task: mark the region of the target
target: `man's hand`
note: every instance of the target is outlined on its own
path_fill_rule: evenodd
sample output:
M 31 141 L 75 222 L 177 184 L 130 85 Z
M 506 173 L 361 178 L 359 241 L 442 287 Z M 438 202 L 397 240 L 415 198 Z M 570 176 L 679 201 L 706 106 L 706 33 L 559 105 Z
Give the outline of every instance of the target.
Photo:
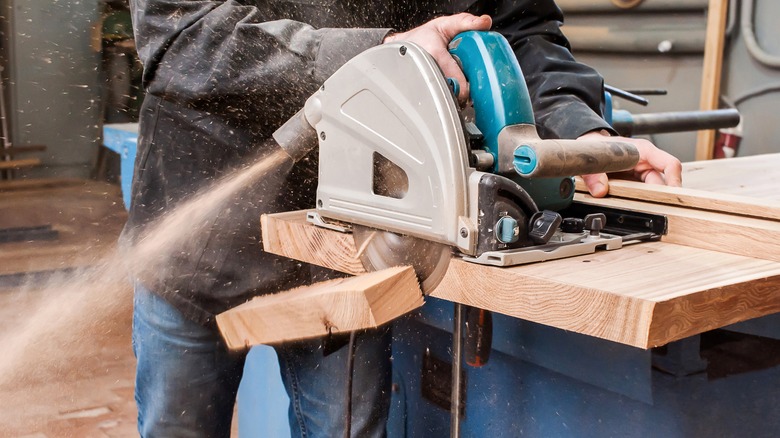
M 647 140 L 641 139 L 621 137 L 611 137 L 607 134 L 599 132 L 590 132 L 578 138 L 581 139 L 587 138 L 593 140 L 608 137 L 612 140 L 624 142 L 633 144 L 639 152 L 640 158 L 634 169 L 620 174 L 646 183 L 681 187 L 682 179 L 681 174 L 682 170 L 680 160 L 660 149 Z M 604 197 L 608 192 L 608 178 L 606 174 L 599 174 L 583 175 L 582 177 L 591 195 L 595 197 Z
M 388 35 L 383 42 L 410 41 L 420 46 L 430 54 L 436 61 L 446 77 L 456 79 L 460 86 L 459 101 L 464 102 L 468 99 L 469 93 L 468 84 L 462 71 L 448 50 L 448 44 L 459 33 L 470 30 L 489 30 L 492 24 L 492 18 L 487 15 L 477 16 L 467 13 L 462 13 L 454 15 L 439 17 L 406 32 Z

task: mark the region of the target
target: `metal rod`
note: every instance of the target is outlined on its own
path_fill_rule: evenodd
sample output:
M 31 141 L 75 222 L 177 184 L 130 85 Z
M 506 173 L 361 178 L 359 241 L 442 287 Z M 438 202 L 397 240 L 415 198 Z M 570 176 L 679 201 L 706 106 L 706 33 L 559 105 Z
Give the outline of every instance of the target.
M 646 106 L 650 103 L 647 99 L 638 95 L 615 87 L 605 84 L 604 87 L 605 90 L 610 93 L 614 96 L 620 97 L 631 102 L 644 106 Z
M 345 420 L 346 420 L 344 438 L 351 438 L 352 432 L 352 423 L 353 397 L 352 397 L 354 373 L 354 364 L 356 349 L 356 331 L 352 331 L 350 334 L 348 347 L 347 370 L 347 386 L 345 398 L 346 409 Z
M 623 90 L 636 95 L 647 96 L 652 96 L 650 95 L 659 96 L 664 96 L 668 94 L 668 91 L 665 89 L 633 89 L 629 90 Z
M 450 436 L 456 438 L 460 438 L 460 432 L 461 388 L 462 384 L 461 380 L 462 360 L 462 337 L 463 313 L 463 305 L 459 303 L 454 303 L 454 313 L 452 351 L 452 377 L 451 400 L 451 405 Z
M 727 128 L 737 126 L 740 121 L 740 113 L 734 109 L 719 109 L 721 110 L 703 111 L 669 112 L 663 113 L 637 114 L 632 115 L 630 120 L 623 120 L 615 118 L 613 125 L 614 129 L 624 136 L 692 131 Z

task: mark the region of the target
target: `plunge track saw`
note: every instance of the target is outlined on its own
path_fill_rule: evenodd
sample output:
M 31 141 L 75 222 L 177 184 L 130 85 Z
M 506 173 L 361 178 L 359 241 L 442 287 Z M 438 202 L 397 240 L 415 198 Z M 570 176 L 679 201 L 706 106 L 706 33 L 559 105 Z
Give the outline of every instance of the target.
M 342 66 L 307 101 L 304 108 L 273 134 L 274 138 L 294 161 L 303 158 L 312 148 L 319 147 L 319 178 L 315 210 L 309 214 L 309 220 L 320 226 L 353 232 L 365 267 L 370 271 L 398 265 L 414 265 L 424 291 L 430 292 L 442 278 L 454 251 L 466 260 L 501 267 L 590 253 L 600 248 L 617 249 L 627 242 L 658 238 L 666 229 L 664 217 L 637 217 L 634 212 L 588 211 L 572 205 L 574 186 L 573 175 L 629 170 L 638 162 L 639 152 L 630 144 L 614 141 L 540 140 L 535 127 L 531 102 L 521 69 L 507 41 L 498 33 L 469 31 L 458 35 L 450 44 L 450 52 L 458 60 L 470 85 L 470 107 L 462 111 L 457 102 L 457 84 L 445 79 L 433 58 L 416 44 L 405 42 L 381 45 L 365 51 Z M 622 225 L 621 231 L 604 232 L 608 222 Z

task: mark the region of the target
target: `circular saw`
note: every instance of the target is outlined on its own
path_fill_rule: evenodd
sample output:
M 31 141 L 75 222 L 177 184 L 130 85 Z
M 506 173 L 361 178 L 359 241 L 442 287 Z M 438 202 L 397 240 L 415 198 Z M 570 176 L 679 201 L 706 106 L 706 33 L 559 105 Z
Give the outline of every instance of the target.
M 464 32 L 451 41 L 450 48 L 470 82 L 473 117 L 462 111 L 433 57 L 410 41 L 385 44 L 369 49 L 347 62 L 308 99 L 303 109 L 273 134 L 275 139 L 292 159 L 304 157 L 309 149 L 319 147 L 316 213 L 320 223 L 331 221 L 351 224 L 361 260 L 368 271 L 403 265 L 413 265 L 425 291 L 430 292 L 442 280 L 453 252 L 469 261 L 503 266 L 587 253 L 604 244 L 594 231 L 561 234 L 559 214 L 540 210 L 561 210 L 571 205 L 574 194 L 573 175 L 620 171 L 634 167 L 639 154 L 632 144 L 607 140 L 542 140 L 535 129 L 531 99 L 513 50 L 501 35 L 490 32 Z

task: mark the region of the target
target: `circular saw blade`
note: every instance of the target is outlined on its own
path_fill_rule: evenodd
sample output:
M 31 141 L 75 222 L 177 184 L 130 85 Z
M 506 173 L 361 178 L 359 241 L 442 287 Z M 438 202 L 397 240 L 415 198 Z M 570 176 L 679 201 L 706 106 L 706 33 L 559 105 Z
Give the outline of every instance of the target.
M 358 225 L 353 225 L 353 234 L 358 250 L 361 261 L 366 270 L 370 272 L 398 266 L 412 266 L 415 270 L 423 291 L 426 294 L 432 291 L 440 282 L 447 270 L 452 252 L 451 248 L 447 245 L 423 239 Z

